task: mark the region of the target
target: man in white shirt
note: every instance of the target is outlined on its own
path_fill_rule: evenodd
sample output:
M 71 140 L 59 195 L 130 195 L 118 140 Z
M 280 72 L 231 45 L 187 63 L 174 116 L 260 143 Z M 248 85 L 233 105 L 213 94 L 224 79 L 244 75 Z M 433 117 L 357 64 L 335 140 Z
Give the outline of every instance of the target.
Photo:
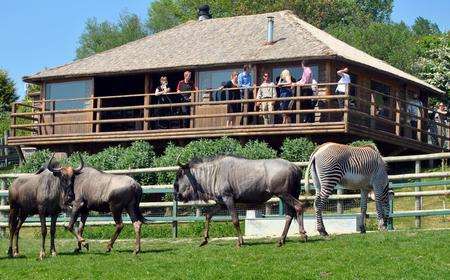
M 351 82 L 351 79 L 349 73 L 348 75 L 348 71 L 349 71 L 347 67 L 344 68 L 337 71 L 337 75 L 340 76 L 337 87 L 336 88 L 336 92 L 335 90 L 336 95 L 345 95 L 348 84 L 352 83 Z M 343 108 L 344 102 L 344 100 L 342 99 L 338 99 L 339 108 Z
M 263 77 L 263 81 L 257 93 L 256 99 L 260 100 L 265 99 L 271 99 L 276 98 L 276 94 L 275 85 L 274 83 L 270 81 L 270 77 L 269 73 L 264 73 Z M 256 103 L 256 107 L 259 107 L 261 112 L 272 112 L 273 110 L 274 101 L 259 101 Z M 274 116 L 273 114 L 263 114 L 264 124 L 267 125 L 269 124 L 273 124 Z

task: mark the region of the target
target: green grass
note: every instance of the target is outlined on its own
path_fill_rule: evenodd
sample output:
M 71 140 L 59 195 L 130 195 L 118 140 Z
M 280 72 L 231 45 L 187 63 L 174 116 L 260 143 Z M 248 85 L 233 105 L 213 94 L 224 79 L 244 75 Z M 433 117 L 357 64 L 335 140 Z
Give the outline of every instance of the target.
M 49 257 L 42 261 L 36 260 L 39 249 L 39 240 L 34 238 L 21 238 L 22 258 L 10 259 L 4 256 L 0 257 L 0 270 L 3 279 L 162 279 L 445 279 L 449 277 L 450 265 L 450 231 L 441 231 L 412 231 L 332 236 L 329 241 L 315 236 L 305 244 L 292 237 L 283 248 L 277 248 L 274 240 L 247 240 L 245 245 L 239 249 L 235 248 L 234 241 L 213 241 L 206 247 L 198 248 L 199 239 L 183 239 L 174 241 L 166 239 L 148 240 L 143 242 L 142 254 L 134 257 L 131 252 L 133 245 L 132 241 L 119 241 L 111 253 L 104 253 L 105 242 L 91 242 L 91 252 L 76 255 L 72 253 L 75 243 L 71 240 L 57 240 L 57 248 L 59 253 L 58 257 Z M 0 243 L 0 252 L 6 252 L 8 244 L 4 238 Z

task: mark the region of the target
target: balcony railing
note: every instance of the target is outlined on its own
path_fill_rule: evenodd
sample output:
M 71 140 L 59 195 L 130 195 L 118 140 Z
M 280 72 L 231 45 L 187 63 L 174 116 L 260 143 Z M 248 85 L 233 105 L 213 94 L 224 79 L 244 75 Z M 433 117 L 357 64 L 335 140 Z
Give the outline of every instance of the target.
M 335 95 L 336 82 L 302 86 L 296 85 L 284 87 L 292 91 L 292 96 L 261 99 L 255 98 L 260 87 L 229 89 L 199 90 L 190 92 L 154 94 L 136 94 L 66 99 L 40 100 L 33 103 L 13 103 L 12 122 L 11 126 L 12 134 L 11 139 L 22 139 L 34 137 L 80 136 L 142 132 L 186 135 L 187 132 L 206 131 L 214 132 L 243 131 L 248 130 L 250 134 L 263 135 L 271 131 L 292 129 L 299 132 L 299 128 L 313 128 L 309 133 L 339 132 L 347 132 L 351 129 L 367 129 L 442 147 L 448 145 L 450 127 L 443 121 L 436 121 L 428 116 L 429 108 L 419 106 L 393 95 L 388 95 L 354 84 L 347 85 L 345 94 Z M 75 101 L 84 101 L 87 108 L 57 110 L 60 104 L 68 104 Z M 275 106 L 274 111 L 259 111 L 255 105 L 270 102 Z M 408 113 L 407 107 L 415 106 L 420 114 L 414 115 Z M 303 94 L 307 88 L 313 88 L 314 96 L 307 96 Z M 226 121 L 236 118 L 232 126 Z M 445 116 L 435 112 L 440 119 L 444 120 Z M 266 122 L 263 121 L 264 116 L 271 116 Z M 283 114 L 288 121 L 282 124 Z M 238 93 L 242 95 L 237 98 L 231 96 Z M 277 92 L 283 88 L 276 87 Z

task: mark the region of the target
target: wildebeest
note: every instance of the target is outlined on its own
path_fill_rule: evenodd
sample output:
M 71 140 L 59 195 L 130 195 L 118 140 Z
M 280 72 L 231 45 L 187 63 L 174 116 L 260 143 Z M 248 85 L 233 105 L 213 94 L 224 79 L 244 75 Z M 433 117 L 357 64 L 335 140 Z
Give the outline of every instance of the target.
M 41 170 L 35 174 L 21 176 L 14 180 L 9 191 L 9 196 L 10 210 L 9 215 L 10 243 L 8 255 L 12 257 L 18 256 L 19 252 L 18 246 L 19 232 L 22 225 L 28 216 L 38 214 L 40 219 L 41 224 L 42 242 L 39 257 L 42 260 L 45 256 L 45 240 L 47 232 L 46 223 L 46 217 L 50 215 L 51 219 L 50 238 L 51 236 L 51 252 L 54 257 L 56 255 L 55 242 L 54 244 L 57 217 L 71 202 L 74 199 L 73 186 L 74 177 L 83 169 L 83 162 L 80 155 L 81 166 L 75 169 L 71 167 L 64 167 L 56 168 L 51 164 L 54 153 L 47 164 L 47 168 Z
M 67 229 L 76 236 L 78 243 L 78 247 L 74 250 L 80 253 L 82 245 L 87 249 L 89 249 L 88 243 L 83 239 L 82 235 L 89 211 L 97 211 L 103 213 L 111 212 L 116 224 L 115 232 L 107 246 L 107 252 L 111 251 L 115 241 L 123 228 L 122 214 L 125 210 L 129 215 L 134 227 L 136 237 L 134 254 L 140 253 L 140 245 L 141 225 L 146 221 L 139 208 L 142 195 L 142 188 L 133 178 L 123 175 L 108 174 L 90 167 L 85 167 L 79 175 L 75 178 L 74 185 L 74 191 L 75 199 L 72 204 L 71 218 Z M 80 225 L 77 233 L 74 229 L 74 224 L 78 218 L 80 215 Z
M 204 233 L 204 239 L 200 246 L 207 245 L 209 236 L 209 226 L 212 216 L 218 211 L 225 208 L 230 211 L 232 222 L 236 229 L 238 238 L 237 243 L 238 248 L 244 243 L 240 229 L 236 205 L 241 204 L 246 207 L 261 205 L 273 196 L 277 196 L 283 201 L 286 211 L 286 219 L 285 226 L 278 244 L 280 246 L 284 244 L 291 222 L 295 214 L 298 222 L 301 236 L 305 241 L 307 237 L 303 224 L 303 214 L 304 204 L 297 199 L 300 192 L 300 182 L 301 174 L 299 168 L 287 161 L 281 159 L 261 160 L 250 160 L 233 156 L 220 155 L 216 157 L 190 161 L 187 165 L 180 165 L 174 184 L 174 195 L 176 199 L 185 202 L 196 200 L 214 200 L 217 204 L 206 211 L 205 215 L 206 219 Z

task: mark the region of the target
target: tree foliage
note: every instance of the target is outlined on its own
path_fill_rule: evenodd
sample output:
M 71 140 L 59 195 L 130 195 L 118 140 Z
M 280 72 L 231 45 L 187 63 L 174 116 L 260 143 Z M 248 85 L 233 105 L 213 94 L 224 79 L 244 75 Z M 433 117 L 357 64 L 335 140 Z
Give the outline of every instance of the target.
M 438 25 L 435 23 L 433 23 L 429 20 L 422 17 L 418 17 L 411 28 L 415 35 L 418 36 L 422 36 L 439 34 L 440 32 Z
M 2 113 L 11 111 L 11 103 L 17 101 L 18 97 L 16 93 L 15 84 L 8 74 L 5 70 L 0 69 L 0 110 Z
M 117 23 L 110 22 L 108 21 L 98 22 L 96 18 L 91 18 L 87 20 L 84 31 L 79 40 L 79 45 L 76 51 L 76 55 L 78 59 L 84 58 L 89 56 L 124 44 L 144 37 L 148 34 L 145 27 L 137 15 L 134 14 L 122 13 Z

